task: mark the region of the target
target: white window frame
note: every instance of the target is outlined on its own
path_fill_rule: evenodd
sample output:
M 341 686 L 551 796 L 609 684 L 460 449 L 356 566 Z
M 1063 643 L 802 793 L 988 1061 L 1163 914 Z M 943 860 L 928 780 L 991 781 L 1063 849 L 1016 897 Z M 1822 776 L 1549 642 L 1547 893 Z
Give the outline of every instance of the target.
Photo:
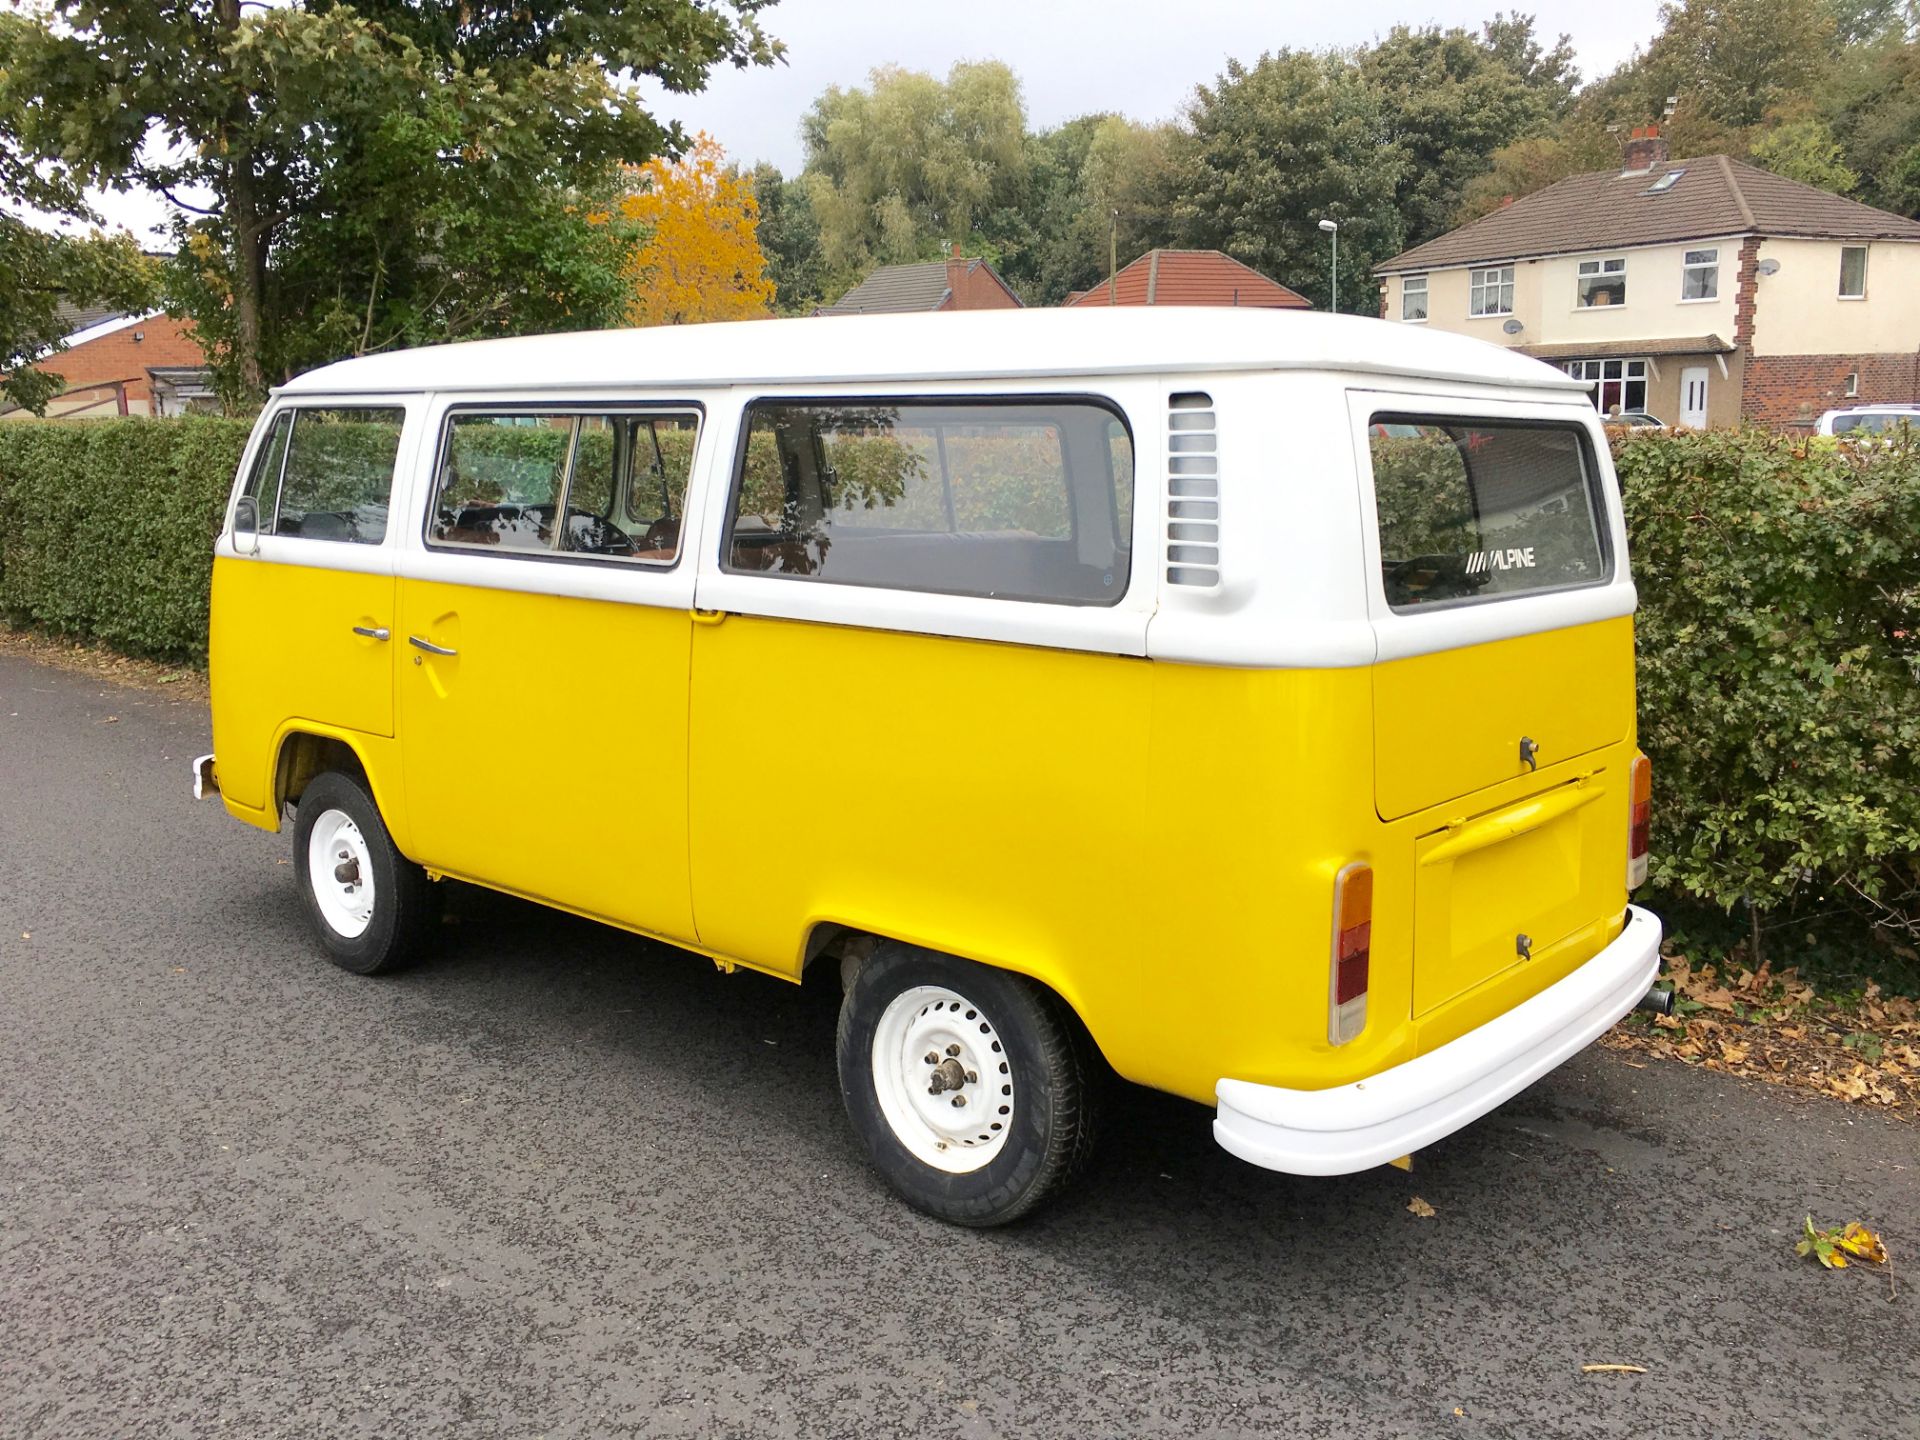
M 1856 369 L 1847 375 L 1843 392 L 1843 398 L 1852 399 L 1860 398 L 1860 374 Z
M 1682 280 L 1679 304 L 1716 303 L 1719 299 L 1718 290 L 1719 246 L 1683 250 Z M 1687 281 L 1694 272 L 1703 272 L 1711 276 L 1712 294 L 1690 297 L 1687 292 Z M 1694 260 L 1693 256 L 1709 256 L 1707 260 Z
M 1430 313 L 1429 277 L 1425 274 L 1402 276 L 1401 306 L 1403 323 L 1427 323 Z M 1408 314 L 1408 302 L 1410 297 L 1417 294 L 1422 312 L 1416 317 Z
M 1602 416 L 1609 413 L 1603 403 L 1605 384 L 1612 383 L 1620 385 L 1620 405 L 1623 413 L 1646 413 L 1646 400 L 1652 377 L 1652 365 L 1649 357 L 1607 357 L 1563 362 L 1560 368 L 1574 378 L 1587 381 L 1594 386 L 1589 399 Z M 1642 386 L 1642 404 L 1637 407 L 1627 407 L 1625 394 L 1627 386 L 1636 383 Z M 1611 377 L 1605 373 L 1608 366 L 1619 366 L 1619 374 Z
M 1576 262 L 1576 291 L 1574 305 L 1575 310 L 1619 310 L 1627 306 L 1627 263 L 1625 255 L 1593 258 Z M 1581 282 L 1589 280 L 1604 280 L 1618 276 L 1622 297 L 1618 304 L 1594 305 L 1584 298 Z
M 1837 297 L 1841 300 L 1861 301 L 1866 298 L 1867 292 L 1869 261 L 1869 245 L 1841 245 L 1839 276 L 1837 286 Z M 1848 293 L 1845 288 L 1848 252 L 1858 251 L 1860 255 L 1860 287 L 1857 293 Z
M 1469 318 L 1486 318 L 1512 315 L 1514 306 L 1515 265 L 1470 268 Z M 1490 302 L 1487 298 L 1489 291 L 1493 297 Z

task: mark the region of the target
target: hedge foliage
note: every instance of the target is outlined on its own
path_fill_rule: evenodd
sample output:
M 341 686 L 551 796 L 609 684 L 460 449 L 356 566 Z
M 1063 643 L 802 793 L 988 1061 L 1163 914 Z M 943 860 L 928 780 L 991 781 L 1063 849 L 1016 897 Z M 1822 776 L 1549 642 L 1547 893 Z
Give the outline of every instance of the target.
M 211 417 L 0 422 L 0 616 L 65 635 L 97 640 L 130 654 L 203 661 L 207 651 L 208 600 L 213 544 L 250 427 L 246 421 Z
M 1654 904 L 1686 896 L 1739 917 L 1782 919 L 1844 909 L 1912 950 L 1920 940 L 1920 442 L 1845 449 L 1755 431 L 1631 434 L 1616 444 L 1639 595 L 1640 740 L 1656 765 Z M 211 545 L 249 426 L 241 420 L 194 419 L 0 423 L 0 611 L 10 620 L 169 660 L 205 657 Z
M 1635 435 L 1616 444 L 1637 590 L 1641 746 L 1653 758 L 1656 793 L 1652 875 L 1656 889 L 1698 898 L 1725 911 L 1779 921 L 1840 910 L 1864 917 L 1910 954 L 1920 935 L 1920 444 L 1907 440 L 1855 448 L 1749 430 Z

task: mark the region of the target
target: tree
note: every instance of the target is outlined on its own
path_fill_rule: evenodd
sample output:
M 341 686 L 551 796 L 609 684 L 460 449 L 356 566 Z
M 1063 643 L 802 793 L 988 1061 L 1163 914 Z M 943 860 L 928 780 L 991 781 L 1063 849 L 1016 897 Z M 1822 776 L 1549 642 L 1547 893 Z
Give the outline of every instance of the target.
M 1248 66 L 1233 60 L 1214 85 L 1199 87 L 1188 114 L 1190 128 L 1175 162 L 1180 186 L 1174 217 L 1185 243 L 1222 250 L 1298 291 L 1325 297 L 1331 249 L 1317 222 L 1328 217 L 1341 225 L 1341 309 L 1373 313 L 1378 304 L 1370 267 L 1401 249 L 1405 230 L 1394 199 L 1407 161 L 1389 139 L 1381 104 L 1347 56 L 1283 50 Z
M 627 265 L 633 289 L 625 317 L 638 326 L 766 317 L 776 294 L 757 235 L 759 212 L 751 178 L 724 165 L 724 150 L 703 132 L 680 160 L 655 159 L 635 172 L 633 191 L 621 200 L 619 209 L 645 236 Z
M 1501 12 L 1482 26 L 1481 40 L 1490 57 L 1507 68 L 1541 98 L 1549 113 L 1562 115 L 1571 105 L 1579 80 L 1570 36 L 1562 32 L 1552 49 L 1544 50 L 1534 30 L 1535 16 L 1514 12 Z
M 1920 46 L 1894 32 L 1871 44 L 1852 47 L 1836 63 L 1833 79 L 1821 95 L 1820 116 L 1829 126 L 1841 148 L 1843 162 L 1860 177 L 1859 199 L 1903 214 L 1920 217 Z
M 924 73 L 889 66 L 871 72 L 868 89 L 829 87 L 802 120 L 807 162 L 803 177 L 820 235 L 823 261 L 830 270 L 846 272 L 937 255 L 943 244 L 975 241 L 977 225 L 996 209 L 1016 208 L 1026 177 L 1025 113 L 1018 82 L 1009 68 L 998 62 L 956 63 L 944 82 Z
M 1489 170 L 1466 184 L 1452 223 L 1461 225 L 1493 211 L 1509 200 L 1523 197 L 1573 175 L 1605 169 L 1619 164 L 1621 145 L 1599 125 L 1569 120 L 1552 132 L 1520 139 L 1494 152 Z
M 1836 20 L 1824 0 L 1683 0 L 1661 6 L 1663 28 L 1645 53 L 1612 77 L 1607 87 L 1615 102 L 1610 120 L 1639 125 L 1662 116 L 1669 96 L 1689 102 L 1700 118 L 1729 128 L 1753 127 L 1774 111 L 1811 95 L 1830 54 Z
M 1404 223 L 1406 243 L 1416 245 L 1449 229 L 1468 182 L 1487 170 L 1497 149 L 1543 127 L 1551 115 L 1565 61 L 1541 58 L 1526 17 L 1504 17 L 1497 22 L 1497 46 L 1460 29 L 1394 27 L 1385 38 L 1358 55 L 1359 76 L 1380 104 L 1386 141 L 1402 155 L 1395 201 Z M 1499 56 L 1503 51 L 1536 76 L 1534 85 Z
M 621 264 L 628 240 L 617 225 L 593 224 L 620 164 L 678 152 L 685 136 L 656 122 L 637 92 L 644 79 L 674 90 L 697 89 L 715 63 L 770 63 L 779 52 L 755 18 L 767 0 L 458 0 L 317 0 L 264 10 L 235 0 L 151 0 L 135 6 L 49 0 L 48 17 L 0 30 L 0 142 L 72 185 L 145 186 L 175 201 L 179 257 L 171 282 L 233 394 L 256 397 L 271 379 L 343 354 L 457 336 L 604 323 L 625 303 Z M 190 187 L 213 195 L 204 208 L 181 198 Z
M 1850 194 L 1859 183 L 1859 176 L 1844 163 L 1840 147 L 1827 124 L 1818 118 L 1807 118 L 1775 127 L 1757 140 L 1751 149 L 1751 158 L 1759 165 L 1782 176 L 1840 194 Z
M 775 308 L 784 315 L 805 314 L 824 299 L 827 284 L 819 231 L 804 183 L 797 179 L 789 182 L 773 164 L 761 161 L 752 172 L 751 181 L 759 211 L 758 238 L 766 258 L 768 275 L 775 285 Z

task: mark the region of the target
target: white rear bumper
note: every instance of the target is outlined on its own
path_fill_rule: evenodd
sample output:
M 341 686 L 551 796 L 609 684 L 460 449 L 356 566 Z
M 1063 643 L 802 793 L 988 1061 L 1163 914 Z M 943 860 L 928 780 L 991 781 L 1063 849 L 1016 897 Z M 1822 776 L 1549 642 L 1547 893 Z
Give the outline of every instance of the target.
M 1228 1152 L 1264 1168 L 1304 1175 L 1345 1174 L 1382 1164 L 1436 1141 L 1480 1117 L 1582 1049 L 1629 1012 L 1652 985 L 1658 973 L 1661 924 L 1649 911 L 1629 906 L 1627 926 L 1615 941 L 1567 977 L 1507 1012 L 1434 1051 L 1360 1081 L 1324 1090 L 1294 1090 L 1229 1079 L 1218 1081 L 1215 1138 Z

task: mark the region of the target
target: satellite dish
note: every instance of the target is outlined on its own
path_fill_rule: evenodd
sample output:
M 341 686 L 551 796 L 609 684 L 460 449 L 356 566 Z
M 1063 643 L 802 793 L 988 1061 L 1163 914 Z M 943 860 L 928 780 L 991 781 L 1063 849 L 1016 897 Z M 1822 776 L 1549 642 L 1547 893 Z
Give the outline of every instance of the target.
M 1510 318 L 1503 323 L 1503 333 L 1510 335 L 1518 335 L 1524 331 L 1524 324 L 1516 319 Z
M 1769 276 L 1779 272 L 1781 266 L 1777 259 L 1769 258 L 1759 262 L 1757 269 L 1757 274 Z

